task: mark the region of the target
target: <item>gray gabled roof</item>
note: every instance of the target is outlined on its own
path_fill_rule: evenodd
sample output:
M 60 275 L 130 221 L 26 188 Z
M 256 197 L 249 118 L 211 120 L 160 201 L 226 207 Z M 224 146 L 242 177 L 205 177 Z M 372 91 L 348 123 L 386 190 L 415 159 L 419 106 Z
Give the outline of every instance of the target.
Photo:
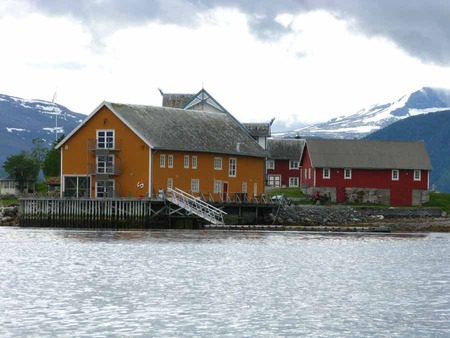
M 270 123 L 242 123 L 243 126 L 249 131 L 252 136 L 257 137 L 270 137 L 271 135 L 270 127 Z
M 165 107 L 179 108 L 183 108 L 186 103 L 190 101 L 194 94 L 187 94 L 177 93 L 179 94 L 172 93 L 168 93 L 170 94 L 163 93 L 162 95 L 163 97 L 162 106 Z
M 174 108 L 136 105 L 111 103 L 105 102 L 106 106 L 122 120 L 154 149 L 159 149 L 179 151 L 207 152 L 258 157 L 267 157 L 267 152 L 263 149 L 227 114 L 178 109 Z
M 306 144 L 313 166 L 317 168 L 338 168 L 383 169 L 432 170 L 432 167 L 427 150 L 423 141 L 388 141 L 366 140 L 348 140 L 326 139 L 307 139 Z
M 289 160 L 300 160 L 304 145 L 306 140 L 294 139 L 268 139 L 268 150 L 270 154 L 270 159 Z

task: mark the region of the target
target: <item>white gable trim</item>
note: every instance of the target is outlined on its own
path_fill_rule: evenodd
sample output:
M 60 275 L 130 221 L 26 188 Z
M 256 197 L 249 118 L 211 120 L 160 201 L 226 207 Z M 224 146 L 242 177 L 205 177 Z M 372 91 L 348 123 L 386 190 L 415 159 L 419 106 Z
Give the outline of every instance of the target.
M 92 112 L 92 113 L 88 115 L 86 119 L 85 119 L 62 140 L 55 148 L 56 149 L 60 148 L 69 139 L 95 115 L 99 110 L 105 106 L 122 122 L 131 130 L 146 144 L 151 148 L 153 148 L 149 141 L 144 137 L 133 127 L 114 110 L 110 102 L 104 101 Z

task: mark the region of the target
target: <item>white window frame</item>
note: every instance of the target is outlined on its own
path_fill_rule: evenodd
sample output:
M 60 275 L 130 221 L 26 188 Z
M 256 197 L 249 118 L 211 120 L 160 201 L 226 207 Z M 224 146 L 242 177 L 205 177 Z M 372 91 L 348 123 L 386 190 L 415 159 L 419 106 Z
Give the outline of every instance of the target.
M 242 182 L 242 193 L 247 193 L 247 182 Z
M 184 155 L 184 168 L 189 168 L 189 155 Z
M 166 156 L 165 154 L 161 154 L 160 157 L 160 168 L 165 168 L 166 164 L 165 165 Z
M 197 169 L 198 161 L 198 157 L 194 155 L 193 157 L 192 155 L 192 169 Z
M 304 179 L 306 180 L 307 179 L 308 169 L 306 168 L 304 168 Z
M 308 178 L 310 181 L 311 177 L 311 168 L 308 168 Z
M 344 179 L 348 179 L 346 180 L 352 179 L 352 169 L 348 168 L 345 168 L 344 171 Z M 347 174 L 348 172 L 348 176 Z
M 200 180 L 198 179 L 191 179 L 191 191 L 192 193 L 196 193 L 200 192 Z
M 421 181 L 421 170 L 414 170 L 413 177 L 415 182 L 416 181 Z
M 96 156 L 96 173 L 99 174 L 114 174 L 115 163 L 115 159 L 114 155 L 110 154 L 111 155 L 100 155 Z M 101 168 L 100 169 L 100 164 L 105 164 L 101 166 Z M 105 160 L 101 159 L 103 158 L 107 158 Z
M 213 191 L 214 194 L 218 194 L 222 193 L 222 181 L 218 180 L 214 180 L 214 184 Z
M 292 170 L 298 170 L 299 168 L 299 161 L 297 160 L 289 160 L 289 169 Z
M 214 160 L 214 170 L 222 170 L 222 157 L 215 157 Z
M 258 188 L 258 183 L 254 183 L 253 188 L 253 195 L 256 196 L 257 196 Z
M 274 170 L 275 168 L 275 160 L 267 160 L 267 169 Z
M 398 169 L 394 169 L 393 171 L 392 169 L 392 180 L 395 181 L 399 181 L 399 171 Z
M 323 179 L 330 179 L 331 177 L 331 172 L 330 168 L 323 168 Z
M 96 130 L 96 141 L 97 149 L 115 149 L 115 130 L 107 129 Z
M 167 189 L 173 189 L 173 178 L 167 178 Z
M 62 184 L 63 193 L 65 194 L 66 192 L 66 178 L 69 178 L 76 179 L 76 196 L 69 196 L 72 197 L 77 197 L 75 198 L 84 197 L 91 197 L 92 176 L 72 175 L 63 175 Z M 80 178 L 86 178 L 87 185 L 86 189 L 81 190 L 80 187 Z M 81 191 L 85 192 L 85 195 L 81 195 Z
M 298 187 L 299 185 L 299 178 L 297 177 L 289 177 L 289 187 Z
M 113 178 L 112 180 L 100 181 L 96 181 L 95 186 L 95 197 L 98 198 L 106 198 L 109 196 L 99 196 L 99 183 L 112 183 L 112 190 L 114 193 L 115 189 L 115 181 Z M 106 189 L 106 191 L 101 192 L 102 194 L 106 193 L 107 195 L 107 188 L 109 187 L 105 186 L 104 189 Z M 112 195 L 111 197 L 113 197 Z
M 236 177 L 237 175 L 237 158 L 229 158 L 229 165 L 228 176 L 231 177 Z
M 169 156 L 168 154 L 168 159 L 167 163 L 168 161 L 167 165 L 168 163 L 168 168 L 173 168 L 174 160 L 174 156 L 170 154 Z

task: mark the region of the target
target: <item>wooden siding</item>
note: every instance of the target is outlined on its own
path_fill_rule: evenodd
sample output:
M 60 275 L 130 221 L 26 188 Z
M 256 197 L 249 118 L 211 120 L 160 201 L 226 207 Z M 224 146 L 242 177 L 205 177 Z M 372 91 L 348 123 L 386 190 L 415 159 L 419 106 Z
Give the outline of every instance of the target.
M 62 152 L 62 175 L 88 175 L 88 164 L 95 164 L 96 156 L 94 151 L 88 151 L 88 140 L 96 140 L 96 130 L 115 130 L 115 138 L 117 143 L 120 140 L 120 151 L 114 152 L 115 156 L 120 157 L 121 167 L 121 175 L 110 177 L 116 181 L 116 185 L 120 190 L 120 195 L 124 197 L 135 197 L 146 196 L 149 186 L 149 147 L 131 130 L 107 108 L 103 107 L 81 128 L 61 146 Z M 95 197 L 95 177 L 93 177 L 91 187 L 91 197 Z M 137 186 L 138 182 L 144 182 L 144 188 L 140 190 Z
M 289 187 L 289 178 L 293 177 L 297 177 L 299 180 L 299 187 L 300 185 L 301 179 L 300 181 L 301 170 L 299 169 L 290 169 L 290 160 L 273 160 L 274 162 L 275 169 L 267 169 L 268 176 L 269 175 L 280 175 L 281 177 L 281 185 L 284 186 Z

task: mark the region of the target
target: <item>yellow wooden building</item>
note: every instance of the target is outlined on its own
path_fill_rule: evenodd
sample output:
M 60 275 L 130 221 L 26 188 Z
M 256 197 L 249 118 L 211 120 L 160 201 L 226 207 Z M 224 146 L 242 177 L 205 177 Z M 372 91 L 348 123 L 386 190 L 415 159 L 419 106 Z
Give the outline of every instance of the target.
M 216 200 L 226 197 L 234 198 L 237 193 L 241 196 L 251 197 L 262 194 L 264 189 L 264 165 L 267 152 L 252 138 L 247 129 L 229 114 L 214 112 L 179 109 L 175 108 L 122 104 L 103 102 L 76 128 L 56 146 L 61 152 L 61 195 L 65 197 L 84 197 L 97 198 L 120 197 L 148 197 L 157 195 L 160 191 L 169 188 L 178 188 L 197 196 L 211 196 Z

